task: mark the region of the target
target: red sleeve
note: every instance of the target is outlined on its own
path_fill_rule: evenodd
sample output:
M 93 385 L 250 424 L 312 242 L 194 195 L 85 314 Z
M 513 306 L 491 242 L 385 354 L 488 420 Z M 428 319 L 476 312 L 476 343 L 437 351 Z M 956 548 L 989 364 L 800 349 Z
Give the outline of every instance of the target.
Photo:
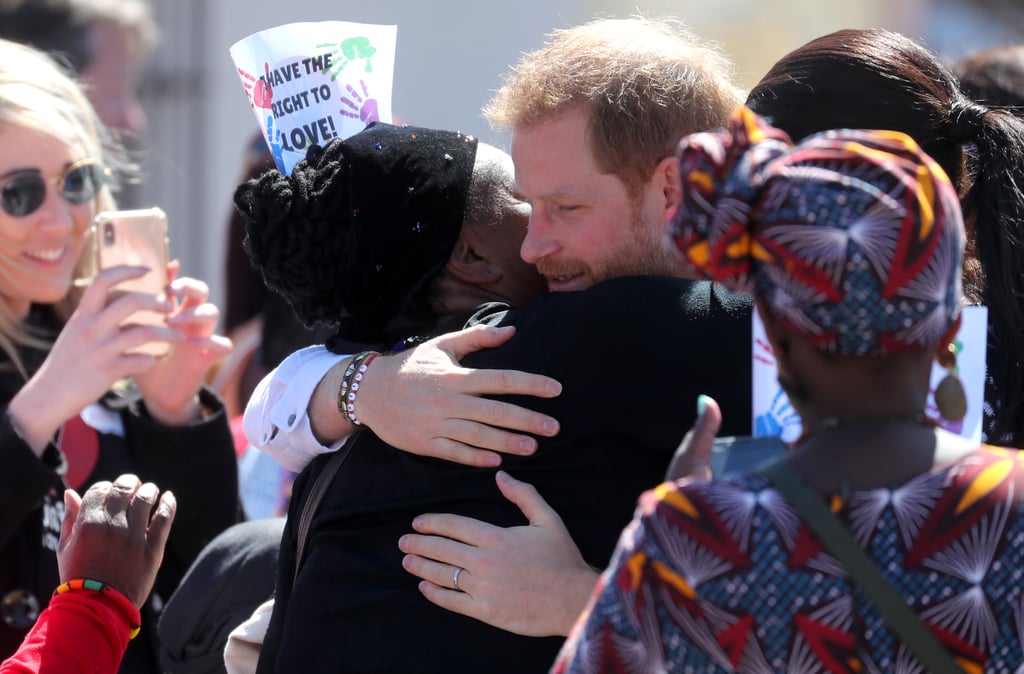
M 16 653 L 0 664 L 0 674 L 73 674 L 82 673 L 97 674 L 116 673 L 128 643 L 131 626 L 140 624 L 140 612 L 126 597 L 115 591 L 104 592 L 84 590 L 56 595 L 52 598 L 47 609 L 42 613 Z

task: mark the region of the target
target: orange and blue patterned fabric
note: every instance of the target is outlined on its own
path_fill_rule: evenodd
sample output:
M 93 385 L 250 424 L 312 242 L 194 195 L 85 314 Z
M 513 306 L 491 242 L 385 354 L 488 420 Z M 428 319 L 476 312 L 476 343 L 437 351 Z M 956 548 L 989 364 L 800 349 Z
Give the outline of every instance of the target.
M 827 552 L 784 498 L 760 475 L 748 474 L 686 484 L 668 483 L 642 495 L 635 521 L 624 531 L 612 562 L 597 585 L 594 598 L 564 647 L 553 670 L 555 674 L 650 672 L 792 672 L 917 674 L 923 670 L 892 633 L 870 600 L 847 578 L 840 563 Z M 855 491 L 846 497 L 824 495 L 859 543 L 966 673 L 1021 671 L 1024 661 L 1024 453 L 984 446 L 954 462 L 892 488 Z
M 688 264 L 707 277 L 735 289 L 754 289 L 762 305 L 785 325 L 825 351 L 845 355 L 880 355 L 935 345 L 958 316 L 961 297 L 960 266 L 965 231 L 957 195 L 944 171 L 905 134 L 889 131 L 837 130 L 816 134 L 793 146 L 786 135 L 746 108 L 739 109 L 723 132 L 695 134 L 682 139 L 679 153 L 682 200 L 671 222 L 670 236 Z

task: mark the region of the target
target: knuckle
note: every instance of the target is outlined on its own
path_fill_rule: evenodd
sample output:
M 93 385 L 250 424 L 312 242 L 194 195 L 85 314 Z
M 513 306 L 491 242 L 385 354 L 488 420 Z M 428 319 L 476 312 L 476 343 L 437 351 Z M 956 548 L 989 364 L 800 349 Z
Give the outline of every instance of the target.
M 486 423 L 492 425 L 501 425 L 501 422 L 505 420 L 505 414 L 506 406 L 497 401 L 485 400 L 481 408 L 481 419 Z
M 503 370 L 496 373 L 496 383 L 499 388 L 505 391 L 513 389 L 515 384 L 515 379 L 512 373 L 508 371 Z

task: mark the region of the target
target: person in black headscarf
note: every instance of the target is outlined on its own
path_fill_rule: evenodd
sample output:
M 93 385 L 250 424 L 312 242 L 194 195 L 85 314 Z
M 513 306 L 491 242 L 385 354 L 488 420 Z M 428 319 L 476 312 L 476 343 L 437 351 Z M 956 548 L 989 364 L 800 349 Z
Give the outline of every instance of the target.
M 235 197 L 246 226 L 245 247 L 270 290 L 290 305 L 298 319 L 309 326 L 336 326 L 331 348 L 347 352 L 367 348 L 394 349 L 463 323 L 482 302 L 494 302 L 494 310 L 525 304 L 545 290 L 543 280 L 532 267 L 519 259 L 518 249 L 526 230 L 529 208 L 514 193 L 510 158 L 500 150 L 461 133 L 376 123 L 352 137 L 312 148 L 289 176 L 272 169 L 240 186 Z M 227 530 L 204 550 L 169 601 L 160 624 L 163 670 L 176 674 L 223 671 L 225 644 L 232 629 L 242 623 L 272 593 L 283 523 L 279 518 L 243 523 Z M 285 531 L 285 557 L 295 555 L 287 550 L 295 531 Z M 295 493 L 302 496 L 307 479 L 296 484 Z M 289 570 L 277 581 L 290 587 Z

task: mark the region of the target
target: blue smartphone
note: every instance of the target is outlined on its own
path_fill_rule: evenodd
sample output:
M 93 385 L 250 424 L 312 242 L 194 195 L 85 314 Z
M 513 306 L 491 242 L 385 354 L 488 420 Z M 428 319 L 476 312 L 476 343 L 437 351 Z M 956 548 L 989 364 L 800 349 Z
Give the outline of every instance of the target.
M 759 465 L 787 453 L 789 448 L 779 437 L 726 436 L 717 438 L 714 442 L 710 462 L 710 468 L 714 477 L 719 477 L 728 473 L 739 473 L 750 472 Z

